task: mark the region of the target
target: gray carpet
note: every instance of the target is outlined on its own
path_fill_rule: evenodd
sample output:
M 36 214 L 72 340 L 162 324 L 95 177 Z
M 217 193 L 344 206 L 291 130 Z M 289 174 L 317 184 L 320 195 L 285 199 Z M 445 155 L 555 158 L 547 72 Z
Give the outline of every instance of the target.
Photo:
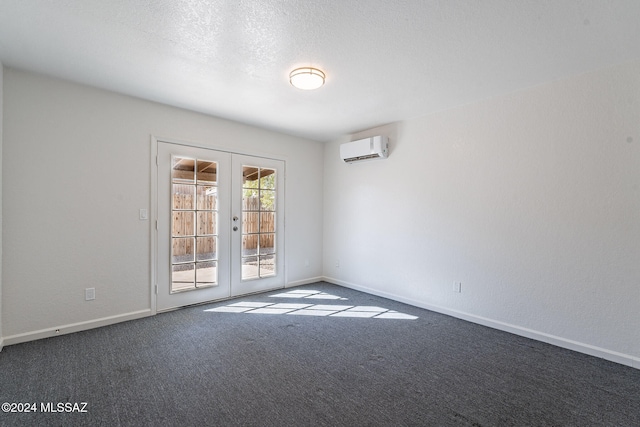
M 640 426 L 640 371 L 631 368 L 484 327 L 450 317 L 326 283 L 312 285 L 179 310 L 157 316 L 73 334 L 6 347 L 0 354 L 0 402 L 36 403 L 37 413 L 0 413 L 0 425 L 173 426 L 515 426 Z M 56 403 L 87 403 L 84 413 L 69 412 L 41 413 L 43 403 L 57 409 Z M 291 291 L 313 290 L 325 293 L 314 295 L 333 299 L 273 297 Z M 278 306 L 272 304 L 302 304 L 306 306 Z M 265 303 L 272 313 L 262 315 Z M 272 314 L 279 307 L 287 314 Z M 350 308 L 321 305 L 356 306 Z

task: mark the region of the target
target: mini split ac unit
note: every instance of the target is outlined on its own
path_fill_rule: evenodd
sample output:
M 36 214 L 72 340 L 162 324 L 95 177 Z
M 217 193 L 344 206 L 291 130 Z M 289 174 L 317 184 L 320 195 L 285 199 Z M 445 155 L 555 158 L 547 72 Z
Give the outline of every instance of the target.
M 347 163 L 351 163 L 359 161 L 378 159 L 383 159 L 388 157 L 388 138 L 385 136 L 374 136 L 371 137 L 346 143 L 340 145 L 340 154 L 343 161 Z

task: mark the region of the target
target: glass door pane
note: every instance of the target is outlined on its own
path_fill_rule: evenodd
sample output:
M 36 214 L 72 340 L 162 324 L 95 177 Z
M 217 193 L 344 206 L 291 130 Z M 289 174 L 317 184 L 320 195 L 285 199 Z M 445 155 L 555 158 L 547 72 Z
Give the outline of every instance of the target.
M 218 262 L 217 237 L 217 211 L 218 201 L 217 162 L 208 160 L 178 156 L 173 156 L 171 173 L 172 181 L 172 211 L 171 278 L 170 293 L 189 291 L 205 287 L 217 286 L 218 282 L 217 267 Z
M 276 200 L 276 170 L 257 166 L 243 165 L 242 170 L 243 183 L 242 190 L 242 280 L 257 279 L 276 275 L 275 260 L 277 255 L 275 245 L 275 238 Z

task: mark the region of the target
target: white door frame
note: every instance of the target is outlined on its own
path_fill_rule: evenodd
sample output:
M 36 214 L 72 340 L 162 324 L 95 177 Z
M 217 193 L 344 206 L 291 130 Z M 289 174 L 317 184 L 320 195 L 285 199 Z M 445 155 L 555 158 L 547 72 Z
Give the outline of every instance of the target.
M 151 314 L 157 314 L 157 303 L 158 281 L 157 273 L 158 263 L 158 185 L 158 143 L 166 143 L 229 153 L 282 161 L 284 163 L 284 167 L 281 173 L 283 177 L 283 185 L 280 191 L 282 195 L 283 202 L 281 202 L 280 211 L 279 215 L 283 216 L 283 227 L 281 241 L 282 246 L 280 255 L 285 261 L 282 273 L 283 281 L 283 287 L 286 287 L 288 282 L 288 275 L 286 259 L 286 241 L 288 240 L 286 232 L 286 167 L 287 157 L 285 156 L 262 152 L 255 150 L 249 150 L 196 143 L 189 141 L 180 140 L 173 138 L 159 137 L 151 135 L 151 156 L 150 160 L 151 184 L 149 225 L 150 231 L 150 252 L 151 256 L 150 269 L 150 276 L 151 280 L 150 289 Z M 233 294 L 230 298 L 234 298 Z

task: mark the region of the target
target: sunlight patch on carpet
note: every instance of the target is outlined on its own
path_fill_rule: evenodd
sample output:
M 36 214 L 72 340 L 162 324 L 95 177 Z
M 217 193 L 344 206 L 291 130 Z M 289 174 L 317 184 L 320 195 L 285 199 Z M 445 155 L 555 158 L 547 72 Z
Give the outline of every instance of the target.
M 359 306 L 336 304 L 281 303 L 272 303 L 245 301 L 241 301 L 227 305 L 204 310 L 206 312 L 261 314 L 280 314 L 307 316 L 330 317 L 372 318 L 379 319 L 410 320 L 418 319 L 418 317 L 377 306 Z M 269 296 L 272 298 L 335 300 L 346 301 L 346 298 L 314 290 L 295 290 Z

